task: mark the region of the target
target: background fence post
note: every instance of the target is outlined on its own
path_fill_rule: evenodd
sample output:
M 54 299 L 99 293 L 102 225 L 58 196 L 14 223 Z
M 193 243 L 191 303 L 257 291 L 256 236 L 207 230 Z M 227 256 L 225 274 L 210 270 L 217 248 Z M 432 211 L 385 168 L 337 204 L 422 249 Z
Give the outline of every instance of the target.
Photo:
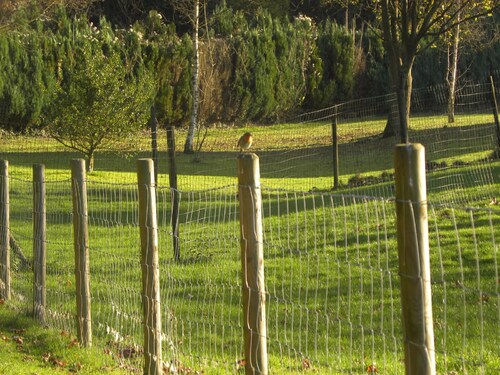
M 142 294 L 142 300 L 144 319 L 144 352 L 145 360 L 144 374 L 157 375 L 162 374 L 161 346 L 161 320 L 160 293 L 157 222 L 156 197 L 154 179 L 153 161 L 150 159 L 139 159 L 137 163 L 137 167 L 139 198 L 139 221 L 141 244 L 141 258 L 142 280 L 143 291 Z
M 85 162 L 83 159 L 72 159 L 71 164 L 73 205 L 73 225 L 74 239 L 75 261 L 76 294 L 77 306 L 77 336 L 79 341 L 82 346 L 87 347 L 91 346 L 92 341 L 91 318 L 90 285 L 89 251 L 88 230 L 87 188 L 86 185 Z
M 0 299 L 6 300 L 10 299 L 10 232 L 9 195 L 9 186 L 8 161 L 4 160 L 0 160 Z
M 267 328 L 266 323 L 264 269 L 262 223 L 259 157 L 252 153 L 240 153 L 238 157 L 238 175 L 239 193 L 241 238 L 240 242 L 241 250 L 242 278 L 244 333 L 245 361 L 245 368 L 246 374 L 268 374 L 267 343 Z
M 430 375 L 436 373 L 434 339 L 432 313 L 431 284 L 428 231 L 427 203 L 425 169 L 425 148 L 419 144 L 400 144 L 395 146 L 395 175 L 398 253 L 399 261 L 399 270 L 401 285 L 401 299 L 405 357 L 405 367 L 407 375 Z
M 177 172 L 175 156 L 175 131 L 173 126 L 169 124 L 167 127 L 167 143 L 169 163 L 169 183 L 171 191 L 171 200 L 172 204 L 171 213 L 171 220 L 173 239 L 174 259 L 179 260 L 180 256 L 179 229 L 179 201 L 180 199 L 177 184 Z
M 46 294 L 46 200 L 45 177 L 45 168 L 43 164 L 34 164 L 33 169 L 33 242 L 34 276 L 33 317 L 43 324 L 45 320 Z
M 333 155 L 333 165 L 334 185 L 334 189 L 339 189 L 339 161 L 338 138 L 338 118 L 337 120 L 338 114 L 338 110 L 336 106 L 334 109 L 334 114 L 332 122 L 332 133 Z
M 498 103 L 496 95 L 496 90 L 495 88 L 493 76 L 490 76 L 491 97 L 495 126 L 496 133 L 497 139 L 497 150 L 496 152 L 497 156 L 500 156 L 500 125 L 499 116 Z

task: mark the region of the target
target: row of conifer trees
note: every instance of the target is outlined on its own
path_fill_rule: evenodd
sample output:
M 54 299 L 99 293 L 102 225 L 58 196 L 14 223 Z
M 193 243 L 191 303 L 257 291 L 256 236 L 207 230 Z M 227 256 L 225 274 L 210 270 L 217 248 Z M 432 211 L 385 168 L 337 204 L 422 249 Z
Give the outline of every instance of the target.
M 257 11 L 252 17 L 219 6 L 200 30 L 200 105 L 199 118 L 201 123 L 223 122 L 227 123 L 284 121 L 303 111 L 325 107 L 359 96 L 379 95 L 388 92 L 387 73 L 382 44 L 376 35 L 369 30 L 360 35 L 328 21 L 316 25 L 309 17 L 300 16 L 290 20 L 273 18 L 265 11 Z M 126 29 L 118 29 L 102 18 L 94 24 L 84 17 L 71 17 L 62 7 L 49 18 L 20 17 L 14 29 L 0 33 L 0 126 L 5 129 L 23 131 L 44 126 L 56 116 L 54 101 L 61 98 L 60 93 L 68 90 L 81 66 L 95 66 L 96 70 L 102 69 L 102 59 L 93 58 L 100 54 L 118 68 L 106 73 L 112 76 L 102 80 L 97 77 L 91 86 L 92 90 L 107 90 L 102 86 L 113 81 L 112 74 L 117 74 L 116 81 L 126 80 L 125 89 L 133 90 L 141 80 L 152 80 L 152 85 L 143 85 L 150 100 L 141 100 L 138 110 L 147 111 L 153 102 L 160 122 L 180 126 L 187 123 L 192 105 L 192 84 L 193 45 L 190 34 L 178 35 L 173 24 L 166 24 L 159 13 L 152 11 L 143 20 Z M 85 101 L 92 97 L 87 95 Z

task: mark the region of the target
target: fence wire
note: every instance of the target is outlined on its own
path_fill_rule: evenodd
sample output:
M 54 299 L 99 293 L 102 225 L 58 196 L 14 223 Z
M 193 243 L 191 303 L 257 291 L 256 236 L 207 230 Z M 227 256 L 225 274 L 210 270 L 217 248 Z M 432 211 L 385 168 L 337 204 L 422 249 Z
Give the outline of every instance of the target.
M 276 125 L 276 133 L 256 132 L 255 150 L 261 159 L 267 330 L 270 372 L 279 373 L 310 371 L 317 373 L 404 373 L 403 346 L 394 202 L 392 156 L 395 138 L 381 138 L 387 121 L 387 110 L 396 103 L 390 95 L 307 114 L 299 128 L 289 125 Z M 442 87 L 414 94 L 415 112 L 411 123 L 410 140 L 426 145 L 429 201 L 429 233 L 437 373 L 496 373 L 500 354 L 500 309 L 498 247 L 499 230 L 498 187 L 497 135 L 488 98 L 487 85 L 464 88 L 457 98 L 455 122 L 451 125 L 440 111 L 445 97 Z M 244 368 L 239 206 L 236 182 L 236 144 L 226 151 L 231 139 L 236 141 L 242 130 L 228 129 L 227 138 L 208 137 L 196 164 L 189 159 L 180 159 L 179 190 L 168 188 L 168 169 L 161 158 L 157 197 L 163 366 L 166 373 L 236 373 Z M 104 159 L 112 154 L 103 154 L 95 161 L 119 172 L 110 177 L 98 170 L 87 178 L 90 257 L 90 276 L 93 334 L 105 340 L 108 352 L 117 358 L 117 366 L 127 372 L 137 372 L 143 367 L 143 328 L 138 195 L 135 170 L 128 156 L 114 154 L 111 164 Z M 10 205 L 12 306 L 25 314 L 33 314 L 33 184 L 30 176 L 33 159 L 41 151 L 47 158 L 47 290 L 46 325 L 75 336 L 75 272 L 71 183 L 64 156 L 75 157 L 33 138 L 31 143 L 2 150 L 0 157 L 14 160 L 10 172 Z M 334 117 L 338 120 L 341 187 L 332 193 L 331 123 Z M 172 215 L 176 196 L 180 213 L 177 220 Z M 174 258 L 177 245 L 181 259 Z
M 235 159 L 238 153 L 237 140 L 245 130 L 253 133 L 254 141 L 251 150 L 259 155 L 262 168 L 262 184 L 268 187 L 293 191 L 331 190 L 334 186 L 334 161 L 332 123 L 337 122 L 339 184 L 336 191 L 340 193 L 389 197 L 393 197 L 393 147 L 399 140 L 398 136 L 384 136 L 389 119 L 398 128 L 397 101 L 393 94 L 341 103 L 328 108 L 310 112 L 271 126 L 254 126 L 247 124 L 241 127 L 226 127 L 219 125 L 199 128 L 195 139 L 195 153 L 189 156 L 181 152 L 186 135 L 186 129 L 176 129 L 176 153 L 178 180 L 177 188 L 183 191 L 204 190 L 234 184 Z M 494 120 L 492 98 L 492 86 L 488 83 L 462 85 L 456 93 L 453 123 L 448 120 L 447 86 L 441 85 L 413 90 L 409 135 L 410 141 L 426 146 L 429 198 L 436 203 L 478 205 L 495 195 L 495 185 L 498 181 L 499 130 Z M 0 136 L 4 142 L 0 158 L 10 160 L 11 164 L 28 168 L 42 156 L 50 173 L 47 178 L 59 179 L 68 177 L 69 160 L 81 156 L 42 134 L 22 137 L 4 132 Z M 147 130 L 116 143 L 112 149 L 97 151 L 95 158 L 96 175 L 101 176 L 112 171 L 117 172 L 107 180 L 122 183 L 135 178 L 135 160 L 140 157 L 151 157 L 151 133 Z M 157 132 L 159 185 L 168 185 L 171 171 L 167 150 L 166 130 L 161 129 Z M 496 84 L 496 94 L 500 98 L 500 84 Z M 26 179 L 26 172 L 18 177 Z
M 311 193 L 264 189 L 262 197 L 269 367 L 273 373 L 290 373 L 312 370 L 316 373 L 404 373 L 403 348 L 394 202 L 383 198 L 315 192 Z M 180 261 L 174 259 L 171 211 L 171 189 L 162 186 L 157 191 L 160 267 L 163 357 L 166 371 L 234 373 L 244 366 L 242 327 L 238 197 L 234 185 L 220 189 L 180 193 L 179 238 Z M 431 204 L 428 211 L 436 356 L 439 373 L 493 373 L 497 367 L 500 343 L 500 309 L 498 247 L 500 213 L 495 206 L 476 208 Z M 140 247 L 138 221 L 137 189 L 136 185 L 104 183 L 88 180 L 88 190 L 93 334 L 103 338 L 125 371 L 134 372 L 142 367 L 142 335 Z M 72 237 L 71 188 L 69 179 L 47 183 L 47 325 L 75 335 L 74 265 Z M 32 181 L 11 177 L 11 232 L 19 248 L 12 253 L 12 286 L 13 306 L 31 315 L 33 293 L 32 258 Z

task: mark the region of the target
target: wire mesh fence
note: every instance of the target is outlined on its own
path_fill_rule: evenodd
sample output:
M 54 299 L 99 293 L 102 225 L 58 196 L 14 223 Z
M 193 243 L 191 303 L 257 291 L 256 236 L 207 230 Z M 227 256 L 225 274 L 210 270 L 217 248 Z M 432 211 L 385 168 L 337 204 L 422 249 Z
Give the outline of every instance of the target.
M 263 184 L 268 187 L 298 191 L 320 190 L 329 192 L 334 186 L 334 157 L 332 123 L 337 122 L 338 181 L 337 192 L 389 197 L 393 196 L 393 146 L 400 141 L 397 136 L 384 136 L 390 118 L 397 125 L 397 103 L 393 94 L 342 103 L 328 108 L 303 114 L 280 124 L 265 126 L 226 127 L 221 125 L 199 128 L 195 139 L 196 151 L 192 156 L 181 152 L 186 135 L 185 129 L 176 129 L 176 166 L 178 177 L 178 189 L 185 191 L 209 189 L 234 184 L 235 158 L 238 152 L 237 141 L 243 131 L 251 131 L 255 139 L 251 150 L 259 154 L 261 160 Z M 448 121 L 447 87 L 443 85 L 414 90 L 409 133 L 409 141 L 423 144 L 427 150 L 429 196 L 433 202 L 468 204 L 485 201 L 496 194 L 494 186 L 498 181 L 498 167 L 499 129 L 494 120 L 491 83 L 463 85 L 456 94 L 454 109 L 454 123 Z M 10 160 L 11 164 L 29 168 L 34 161 L 43 161 L 51 172 L 47 178 L 61 179 L 68 176 L 69 159 L 81 156 L 43 135 L 21 137 L 4 132 L 1 136 L 4 144 L 0 153 L 0 158 Z M 96 152 L 94 177 L 103 181 L 127 182 L 134 178 L 136 158 L 152 156 L 150 131 L 145 131 L 130 138 L 116 142 L 112 149 Z M 170 166 L 168 158 L 166 133 L 164 129 L 157 132 L 159 186 L 169 186 Z M 500 98 L 500 83 L 495 91 Z
M 262 199 L 266 292 L 267 334 L 270 372 L 291 373 L 310 370 L 320 373 L 404 373 L 403 346 L 394 202 L 390 199 L 322 192 L 297 192 L 263 188 Z M 239 206 L 235 186 L 181 193 L 179 223 L 180 260 L 175 260 L 173 249 L 170 188 L 157 189 L 163 355 L 166 371 L 203 371 L 207 373 L 234 373 L 244 366 L 241 297 L 241 267 L 239 251 Z M 498 246 L 499 211 L 494 206 L 474 209 L 447 205 L 431 204 L 428 211 L 436 356 L 439 373 L 493 373 L 498 368 L 500 313 Z M 132 372 L 142 367 L 142 336 L 140 244 L 138 222 L 138 197 L 136 185 L 98 182 L 88 180 L 88 204 L 93 334 L 105 339 L 125 370 Z M 47 324 L 74 335 L 75 303 L 74 267 L 72 235 L 71 180 L 47 181 Z M 13 305 L 31 315 L 33 291 L 32 261 L 32 181 L 11 177 L 11 230 L 18 247 L 12 254 L 12 285 Z
M 393 147 L 398 138 L 383 136 L 389 113 L 395 109 L 395 98 L 390 95 L 342 104 L 320 111 L 308 113 L 290 123 L 250 129 L 256 138 L 252 150 L 258 153 L 261 161 L 263 244 L 265 262 L 267 335 L 270 372 L 285 374 L 310 370 L 319 373 L 404 373 L 404 344 L 396 234 L 397 221 L 394 205 Z M 497 136 L 488 85 L 470 85 L 457 94 L 454 123 L 449 123 L 445 111 L 445 86 L 415 91 L 410 139 L 426 146 L 427 155 L 428 216 L 436 357 L 438 373 L 495 373 L 499 365 L 500 309 L 498 247 L 499 234 Z M 242 129 L 209 129 L 201 150 L 192 156 L 177 155 L 178 190 L 169 188 L 169 174 L 166 151 L 160 152 L 158 181 L 156 187 L 161 313 L 161 341 L 165 373 L 235 373 L 245 368 L 240 247 L 240 207 L 236 177 L 236 143 Z M 135 158 L 150 155 L 147 131 L 132 144 L 123 143 L 120 149 L 97 154 L 96 170 L 87 177 L 92 333 L 103 339 L 123 370 L 136 373 L 144 364 L 144 321 L 142 307 L 139 206 Z M 68 160 L 77 156 L 41 135 L 20 138 L 3 132 L 1 158 L 12 160 L 9 172 L 12 307 L 32 315 L 34 292 L 33 217 L 36 211 L 33 201 L 32 163 L 46 163 L 46 245 L 47 251 L 45 324 L 75 336 L 75 263 L 72 192 Z M 332 122 L 337 121 L 339 185 L 334 192 Z M 159 149 L 166 150 L 166 135 L 160 132 Z M 178 149 L 184 136 L 177 134 Z

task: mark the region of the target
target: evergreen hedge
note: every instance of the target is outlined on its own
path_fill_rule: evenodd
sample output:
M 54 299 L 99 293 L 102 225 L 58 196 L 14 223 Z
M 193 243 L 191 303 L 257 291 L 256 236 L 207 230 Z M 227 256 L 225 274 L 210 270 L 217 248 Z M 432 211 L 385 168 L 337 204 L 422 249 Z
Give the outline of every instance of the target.
M 353 96 L 369 96 L 387 93 L 387 66 L 381 41 L 376 34 L 369 30 L 355 38 L 362 43 L 362 71 L 353 72 L 353 37 L 343 28 L 330 21 L 317 25 L 308 17 L 300 16 L 293 19 L 273 18 L 269 12 L 260 9 L 251 17 L 222 5 L 216 8 L 207 30 L 203 30 L 200 43 L 202 56 L 200 122 L 271 122 L 285 120 L 298 112 L 325 107 L 348 100 Z M 146 71 L 155 76 L 156 88 L 155 105 L 160 122 L 181 126 L 187 124 L 192 104 L 191 80 L 192 44 L 189 34 L 178 36 L 174 25 L 165 23 L 158 12 L 151 11 L 142 22 L 134 24 L 128 29 L 115 29 L 102 17 L 95 26 L 86 18 L 70 17 L 64 9 L 59 9 L 49 20 L 28 21 L 34 17 L 18 15 L 17 28 L 0 34 L 0 127 L 16 131 L 25 131 L 42 124 L 41 115 L 53 96 L 56 88 L 75 66 L 79 48 L 88 43 L 106 53 L 117 53 L 137 78 Z M 436 74 L 436 68 L 442 69 L 443 59 L 438 50 L 430 50 L 419 58 L 426 63 L 414 65 L 414 88 L 442 82 L 444 75 Z M 481 75 L 499 60 L 497 51 L 485 51 L 475 58 L 479 68 L 470 70 L 474 77 Z M 471 62 L 466 55 L 462 60 L 466 64 Z

